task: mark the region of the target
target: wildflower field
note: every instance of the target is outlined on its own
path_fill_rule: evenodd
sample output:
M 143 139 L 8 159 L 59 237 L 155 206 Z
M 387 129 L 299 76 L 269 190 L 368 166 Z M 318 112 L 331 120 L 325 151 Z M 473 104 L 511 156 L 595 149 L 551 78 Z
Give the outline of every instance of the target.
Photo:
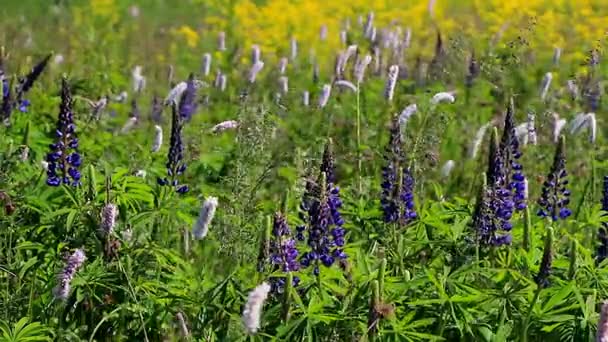
M 172 0 L 3 0 L 0 11 L 0 341 L 608 341 L 608 199 L 608 161 L 606 112 L 608 4 L 605 0 L 404 0 L 398 1 Z

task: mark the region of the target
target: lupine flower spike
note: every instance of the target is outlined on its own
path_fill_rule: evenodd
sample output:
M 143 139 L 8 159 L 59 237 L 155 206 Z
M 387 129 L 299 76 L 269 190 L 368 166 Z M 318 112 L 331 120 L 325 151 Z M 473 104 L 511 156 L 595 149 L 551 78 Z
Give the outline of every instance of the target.
M 535 277 L 535 281 L 539 288 L 545 288 L 549 286 L 549 276 L 551 272 L 552 267 L 553 253 L 553 228 L 548 227 L 546 232 L 545 243 L 544 247 L 542 260 L 537 274 Z
M 285 217 L 281 212 L 276 212 L 274 218 L 270 246 L 269 260 L 275 271 L 285 272 L 286 273 L 298 271 L 300 265 L 297 258 L 299 254 L 296 244 L 296 240 L 292 238 L 290 228 Z M 271 285 L 273 293 L 282 293 L 285 286 L 285 277 L 274 278 Z M 292 285 L 296 287 L 299 283 L 299 277 L 293 277 Z
M 494 128 L 490 142 L 490 155 L 488 169 L 485 181 L 481 189 L 473 218 L 473 224 L 476 229 L 478 242 L 482 245 L 489 246 L 499 246 L 511 244 L 512 238 L 510 232 L 512 227 L 510 221 L 514 206 L 511 196 L 511 192 L 504 187 L 506 177 L 504 173 L 505 168 L 500 146 L 498 140 L 498 133 Z
M 504 130 L 500 146 L 502 157 L 504 175 L 502 187 L 509 192 L 510 199 L 513 203 L 516 210 L 522 210 L 526 208 L 526 203 L 523 197 L 523 193 L 524 187 L 523 183 L 525 179 L 519 159 L 521 158 L 522 154 L 519 149 L 519 143 L 515 133 L 515 129 L 513 120 L 514 110 L 513 100 L 511 98 L 511 102 L 506 114 L 505 121 Z
M 479 242 L 485 245 L 496 246 L 510 244 L 512 238 L 510 233 L 512 226 L 510 221 L 515 210 L 522 210 L 526 208 L 525 189 L 525 177 L 522 172 L 522 168 L 518 161 L 521 156 L 513 120 L 514 109 L 512 100 L 505 116 L 504 132 L 499 144 L 497 129 L 494 129 L 491 140 L 490 151 L 486 184 L 482 189 L 475 216 L 474 223 L 478 233 Z
M 194 75 L 191 73 L 186 83 L 186 87 L 180 98 L 178 110 L 179 114 L 182 119 L 189 120 L 196 111 L 197 104 L 196 99 L 196 93 L 197 89 L 196 82 L 194 79 Z
M 71 283 L 76 273 L 82 266 L 86 258 L 84 250 L 78 248 L 75 252 L 68 257 L 66 264 L 64 268 L 57 278 L 58 283 L 53 292 L 56 298 L 60 300 L 66 300 L 69 296 L 71 288 Z
M 61 101 L 58 119 L 55 132 L 56 142 L 50 145 L 51 151 L 47 154 L 46 161 L 48 162 L 47 179 L 47 184 L 51 186 L 59 186 L 61 183 L 76 186 L 80 184 L 81 175 L 77 168 L 82 164 L 82 160 L 78 150 L 78 139 L 75 133 L 76 127 L 74 123 L 74 118 L 72 110 L 72 104 L 73 102 L 67 80 L 65 78 L 62 80 Z
M 599 228 L 598 233 L 599 245 L 597 251 L 597 260 L 599 264 L 608 257 L 608 223 L 603 222 Z M 601 208 L 604 212 L 603 216 L 608 215 L 608 176 L 604 176 L 603 185 L 603 194 L 601 204 Z
M 414 198 L 413 194 L 414 180 L 409 170 L 404 168 L 405 160 L 402 150 L 401 133 L 398 118 L 394 118 L 390 132 L 390 139 L 385 151 L 385 165 L 382 171 L 382 182 L 381 205 L 384 216 L 384 222 L 389 223 L 398 223 L 403 226 L 407 225 L 415 219 L 417 215 L 414 209 Z
M 541 208 L 537 214 L 541 217 L 547 217 L 554 221 L 568 218 L 572 213 L 568 206 L 570 202 L 570 192 L 566 187 L 568 184 L 567 173 L 565 166 L 566 161 L 565 152 L 565 138 L 562 136 L 557 146 L 552 167 L 544 182 L 541 196 L 538 203 Z
M 34 66 L 30 72 L 24 77 L 19 80 L 19 84 L 17 88 L 16 94 L 16 98 L 17 102 L 16 105 L 21 112 L 26 112 L 30 102 L 23 98 L 24 94 L 28 92 L 47 66 L 52 54 L 47 54 L 39 63 Z
M 303 254 L 300 262 L 303 267 L 313 266 L 313 273 L 318 276 L 320 271 L 319 266 L 331 267 L 337 259 L 342 260 L 348 258 L 342 249 L 345 242 L 345 231 L 343 227 L 344 222 L 339 211 L 342 205 L 339 195 L 339 188 L 331 185 L 327 180 L 325 172 L 322 172 L 318 184 L 319 198 L 312 200 L 308 212 L 310 226 L 308 228 L 308 244 L 310 251 Z
M 111 235 L 114 230 L 116 223 L 116 219 L 118 215 L 118 207 L 112 203 L 107 203 L 102 209 L 101 214 L 101 218 L 100 229 L 103 235 L 107 236 Z
M 183 121 L 181 117 L 178 113 L 178 108 L 174 105 L 172 107 L 172 120 L 170 144 L 168 153 L 166 166 L 167 170 L 167 177 L 157 179 L 158 184 L 162 186 L 171 186 L 175 187 L 177 192 L 182 194 L 188 192 L 189 189 L 187 185 L 179 185 L 178 176 L 182 175 L 185 171 L 187 166 L 184 161 L 182 137 L 181 136 Z

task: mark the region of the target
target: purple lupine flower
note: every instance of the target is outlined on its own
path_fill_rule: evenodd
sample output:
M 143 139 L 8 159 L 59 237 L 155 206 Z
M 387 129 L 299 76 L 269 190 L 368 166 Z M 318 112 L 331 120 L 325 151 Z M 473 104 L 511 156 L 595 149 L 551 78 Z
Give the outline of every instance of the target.
M 512 197 L 511 191 L 506 187 L 508 177 L 507 175 L 504 156 L 498 142 L 498 132 L 494 130 L 491 138 L 490 151 L 488 170 L 486 174 L 486 182 L 481 190 L 473 217 L 473 224 L 477 232 L 477 240 L 481 245 L 492 246 L 499 246 L 511 243 L 511 239 L 510 231 L 512 227 L 510 220 L 515 207 Z
M 495 199 L 496 193 L 489 187 L 484 185 L 480 192 L 473 217 L 473 225 L 476 229 L 477 239 L 480 244 L 488 246 L 499 246 L 512 244 L 512 236 L 510 233 L 510 223 L 504 219 L 504 216 L 497 215 L 497 202 Z
M 383 180 L 382 184 L 381 205 L 384 216 L 385 223 L 398 223 L 404 226 L 412 222 L 417 216 L 414 206 L 414 198 L 413 193 L 414 183 L 414 179 L 409 170 L 404 168 L 405 160 L 402 150 L 401 134 L 398 116 L 393 120 L 390 132 L 390 139 L 385 151 L 385 165 L 382 170 L 382 176 Z
M 153 97 L 152 102 L 150 116 L 151 121 L 159 125 L 162 121 L 162 114 L 164 106 L 163 107 L 162 102 L 160 98 L 155 94 Z
M 517 161 L 521 158 L 522 154 L 519 148 L 519 143 L 516 135 L 513 117 L 514 113 L 512 102 L 507 110 L 503 134 L 500 146 L 500 151 L 502 155 L 503 169 L 504 174 L 502 180 L 505 182 L 500 186 L 509 193 L 516 210 L 520 211 L 526 208 L 526 202 L 524 196 L 524 184 L 525 176 L 522 171 L 522 165 Z
M 335 183 L 335 166 L 331 148 L 331 139 L 326 146 L 322 164 L 320 168 L 321 172 L 316 183 L 309 181 L 301 206 L 304 211 L 302 217 L 307 224 L 297 227 L 297 239 L 303 240 L 303 233 L 307 230 L 310 250 L 302 255 L 300 261 L 303 267 L 313 266 L 314 275 L 319 275 L 319 262 L 326 267 L 331 267 L 336 260 L 345 260 L 347 256 L 343 249 L 346 231 L 343 227 L 344 222 L 340 212 L 342 205 L 339 188 Z
M 320 171 L 325 173 L 327 182 L 332 184 L 336 182 L 335 160 L 333 152 L 333 143 L 331 139 L 329 139 L 325 146 L 320 167 Z
M 107 203 L 101 210 L 101 215 L 100 230 L 104 236 L 111 235 L 116 225 L 116 220 L 119 213 L 118 208 L 115 204 L 111 203 Z
M 81 176 L 78 168 L 82 163 L 82 159 L 78 151 L 78 140 L 75 133 L 76 125 L 75 127 L 72 109 L 73 100 L 70 93 L 70 89 L 67 81 L 64 77 L 62 81 L 62 86 L 60 110 L 55 133 L 56 139 L 56 143 L 50 145 L 51 152 L 47 153 L 46 160 L 48 162 L 47 179 L 47 184 L 51 186 L 58 186 L 63 183 L 75 186 L 79 185 Z
M 291 237 L 291 230 L 284 215 L 279 212 L 275 213 L 272 232 L 272 238 L 270 242 L 270 262 L 274 267 L 274 271 L 289 272 L 299 271 L 300 265 L 297 259 L 299 254 L 296 244 L 296 240 Z M 281 277 L 271 282 L 272 291 L 276 293 L 281 293 L 285 285 L 286 277 Z M 297 276 L 293 276 L 293 286 L 297 286 L 300 280 Z
M 187 166 L 183 159 L 184 159 L 183 150 L 183 144 L 181 135 L 183 124 L 183 117 L 178 112 L 178 110 L 174 103 L 172 106 L 172 121 L 170 142 L 170 146 L 167 158 L 166 168 L 168 177 L 160 178 L 157 179 L 157 183 L 162 186 L 171 186 L 175 187 L 178 193 L 183 194 L 189 191 L 188 186 L 184 184 L 180 185 L 177 177 L 181 175 L 185 172 Z
M 181 97 L 179 102 L 178 111 L 181 118 L 184 119 L 189 120 L 196 110 L 197 105 L 196 98 L 196 93 L 197 87 L 194 79 L 194 75 L 191 73 L 186 83 L 187 84 L 186 88 Z
M 23 98 L 24 94 L 28 92 L 39 77 L 46 67 L 52 55 L 48 53 L 40 62 L 36 64 L 28 74 L 22 78 L 20 78 L 19 83 L 16 90 L 16 96 L 18 108 L 21 112 L 26 112 L 30 102 Z
M 539 288 L 546 288 L 550 284 L 548 278 L 551 272 L 552 267 L 553 253 L 553 246 L 552 248 L 553 240 L 553 230 L 550 226 L 547 229 L 547 234 L 545 238 L 545 243 L 543 251 L 543 255 L 539 270 L 537 274 L 534 279 L 537 284 Z
M 331 267 L 337 259 L 342 260 L 348 258 L 342 249 L 345 242 L 345 231 L 343 227 L 344 222 L 339 211 L 342 203 L 339 197 L 339 188 L 326 183 L 326 189 L 321 192 L 321 198 L 314 200 L 308 213 L 310 225 L 307 230 L 308 234 L 308 245 L 310 250 L 302 255 L 300 261 L 303 267 L 313 266 L 313 274 L 318 275 L 320 271 L 319 266 Z M 324 180 L 322 180 L 320 189 L 323 189 Z M 321 178 L 326 177 L 323 172 Z
M 608 257 L 608 224 L 604 221 L 598 231 L 598 238 L 600 243 L 597 250 L 597 261 L 601 262 Z M 601 208 L 603 211 L 608 212 L 608 176 L 604 176 L 603 185 L 603 195 L 601 203 L 602 207 Z M 608 215 L 605 212 L 604 215 Z
M 570 192 L 566 187 L 568 183 L 567 176 L 567 172 L 565 166 L 566 161 L 565 156 L 565 138 L 562 136 L 557 146 L 553 164 L 544 182 L 542 192 L 538 202 L 541 207 L 537 214 L 541 217 L 548 217 L 554 221 L 567 218 L 572 214 L 571 210 L 567 207 L 570 202 Z
M 53 292 L 56 298 L 60 300 L 66 300 L 69 296 L 71 287 L 71 283 L 76 273 L 82 266 L 86 258 L 84 250 L 78 248 L 75 252 L 68 257 L 66 264 L 63 270 L 58 274 L 57 279 L 58 283 Z
M 513 121 L 513 104 L 511 103 L 507 110 L 503 135 L 499 146 L 495 132 L 493 136 L 487 176 L 487 195 L 485 200 L 493 214 L 489 215 L 487 227 L 477 226 L 481 244 L 499 246 L 510 240 L 508 236 L 512 226 L 510 221 L 514 211 L 526 209 L 525 187 L 525 177 L 522 172 L 522 166 L 517 162 L 521 155 Z
M 2 103 L 1 108 L 0 119 L 4 121 L 9 119 L 12 112 L 13 106 L 12 94 L 11 87 L 11 82 L 2 75 Z

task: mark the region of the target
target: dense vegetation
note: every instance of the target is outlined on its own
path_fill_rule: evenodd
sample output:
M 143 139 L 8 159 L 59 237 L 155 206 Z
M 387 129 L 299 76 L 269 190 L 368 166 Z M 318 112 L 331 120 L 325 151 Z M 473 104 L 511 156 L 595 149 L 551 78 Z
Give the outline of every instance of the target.
M 316 1 L 187 1 L 149 0 L 137 5 L 122 0 L 22 1 L 0 5 L 1 77 L 0 134 L 0 341 L 263 341 L 428 341 L 608 341 L 608 274 L 608 177 L 603 126 L 605 76 L 603 24 L 608 17 L 608 6 L 601 1 L 442 1 L 333 4 Z

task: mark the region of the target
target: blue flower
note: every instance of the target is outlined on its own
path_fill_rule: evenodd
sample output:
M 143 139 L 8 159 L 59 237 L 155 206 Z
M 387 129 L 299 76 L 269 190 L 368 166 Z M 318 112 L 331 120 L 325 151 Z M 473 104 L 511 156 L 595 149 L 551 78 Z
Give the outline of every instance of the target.
M 348 255 L 342 250 L 345 243 L 345 235 L 346 231 L 343 227 L 344 221 L 341 216 L 340 211 L 342 204 L 339 195 L 339 188 L 329 184 L 321 194 L 321 198 L 314 200 L 308 213 L 308 218 L 309 226 L 305 228 L 308 234 L 307 239 L 307 244 L 310 248 L 309 252 L 304 253 L 300 261 L 302 266 L 306 267 L 310 266 L 314 266 L 313 273 L 318 275 L 320 263 L 326 267 L 331 267 L 336 260 L 346 259 Z
M 179 114 L 182 119 L 189 120 L 196 110 L 197 105 L 196 100 L 196 86 L 193 73 L 192 75 L 191 73 L 187 81 L 187 86 L 180 99 L 179 106 Z
M 383 181 L 381 185 L 382 189 L 381 196 L 381 205 L 384 216 L 385 223 L 393 223 L 397 222 L 401 225 L 407 225 L 413 221 L 417 216 L 414 206 L 414 179 L 409 169 L 404 169 L 403 165 L 405 162 L 401 147 L 401 136 L 398 118 L 394 118 L 390 132 L 390 139 L 385 151 L 385 160 L 386 164 L 382 170 L 382 175 Z
M 68 185 L 76 186 L 80 184 L 81 175 L 78 169 L 82 163 L 82 158 L 78 151 L 78 140 L 75 134 L 75 127 L 72 109 L 72 100 L 68 83 L 66 79 L 62 79 L 62 85 L 60 110 L 55 132 L 56 142 L 50 145 L 50 151 L 45 158 L 48 163 L 47 176 L 47 184 L 50 186 L 58 186 L 62 183 Z
M 514 112 L 512 99 L 505 116 L 504 130 L 500 144 L 498 140 L 498 136 L 495 129 L 492 135 L 486 183 L 479 198 L 474 219 L 474 224 L 477 230 L 478 239 L 481 244 L 495 246 L 510 244 L 512 240 L 510 233 L 512 227 L 511 220 L 515 212 L 526 208 L 526 190 L 525 177 L 522 170 L 522 165 L 518 162 L 522 155 L 515 132 L 515 126 L 513 118 Z
M 567 174 L 565 167 L 566 160 L 565 157 L 565 138 L 562 136 L 556 150 L 552 167 L 544 182 L 541 196 L 538 201 L 540 208 L 537 214 L 541 217 L 548 217 L 554 221 L 568 218 L 572 213 L 568 206 L 570 202 L 570 191 L 565 187 L 568 185 Z
M 166 169 L 168 177 L 162 178 L 157 178 L 157 183 L 161 186 L 173 186 L 179 194 L 184 194 L 189 191 L 189 187 L 186 185 L 180 185 L 177 177 L 183 174 L 187 167 L 186 163 L 184 162 L 183 145 L 181 134 L 183 125 L 183 120 L 178 114 L 178 110 L 174 104 L 172 107 L 172 124 L 171 131 L 170 146 L 167 157 Z
M 297 259 L 299 255 L 295 240 L 291 237 L 291 231 L 283 214 L 277 212 L 274 217 L 272 233 L 270 244 L 270 264 L 273 265 L 274 271 L 289 272 L 294 272 L 299 270 L 300 264 Z M 285 284 L 285 277 L 281 277 L 273 280 L 272 285 L 273 292 L 280 293 L 282 292 Z M 294 276 L 292 285 L 297 286 L 300 281 L 298 277 Z

